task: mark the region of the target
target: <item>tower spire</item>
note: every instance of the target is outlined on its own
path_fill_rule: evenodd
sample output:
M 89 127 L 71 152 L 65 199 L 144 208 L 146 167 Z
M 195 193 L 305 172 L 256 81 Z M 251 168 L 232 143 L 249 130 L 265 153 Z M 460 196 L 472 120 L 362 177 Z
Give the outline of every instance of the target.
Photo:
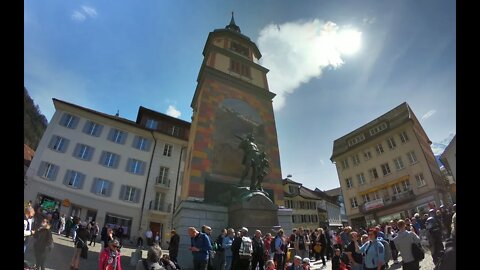
M 232 11 L 231 13 L 232 15 L 231 19 L 230 24 L 225 27 L 225 28 L 235 32 L 241 33 L 240 28 L 240 27 L 235 24 L 234 16 L 234 12 Z

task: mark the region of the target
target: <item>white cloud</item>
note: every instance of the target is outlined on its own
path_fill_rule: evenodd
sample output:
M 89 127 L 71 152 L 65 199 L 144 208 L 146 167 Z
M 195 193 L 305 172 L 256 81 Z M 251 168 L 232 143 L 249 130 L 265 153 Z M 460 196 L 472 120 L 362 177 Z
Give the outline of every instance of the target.
M 86 18 L 86 16 L 78 11 L 74 11 L 71 17 L 72 17 L 72 20 L 81 22 L 85 20 Z
M 173 105 L 169 105 L 168 109 L 167 110 L 166 114 L 173 117 L 178 118 L 181 116 L 181 112 L 174 107 Z
M 76 21 L 81 22 L 85 21 L 87 18 L 88 17 L 92 18 L 97 16 L 98 13 L 97 12 L 94 8 L 87 6 L 83 6 L 82 5 L 81 10 L 75 10 L 72 15 L 72 20 Z
M 96 17 L 97 15 L 97 13 L 95 9 L 91 7 L 86 6 L 82 6 L 82 8 L 84 12 L 87 15 L 91 17 Z
M 431 110 L 429 111 L 421 117 L 421 120 L 425 120 L 429 118 L 435 114 L 436 112 L 436 110 Z
M 271 91 L 277 94 L 274 100 L 273 105 L 276 110 L 281 109 L 285 103 L 285 99 L 288 94 L 293 93 L 301 84 L 309 82 L 313 78 L 319 77 L 322 73 L 322 69 L 330 67 L 335 69 L 341 66 L 344 62 L 340 56 L 348 51 L 360 46 L 360 39 L 361 33 L 353 29 L 341 28 L 332 22 L 322 22 L 316 18 L 314 20 L 306 22 L 288 22 L 280 25 L 274 24 L 268 25 L 261 30 L 257 43 L 262 54 L 261 64 L 271 71 L 267 74 Z

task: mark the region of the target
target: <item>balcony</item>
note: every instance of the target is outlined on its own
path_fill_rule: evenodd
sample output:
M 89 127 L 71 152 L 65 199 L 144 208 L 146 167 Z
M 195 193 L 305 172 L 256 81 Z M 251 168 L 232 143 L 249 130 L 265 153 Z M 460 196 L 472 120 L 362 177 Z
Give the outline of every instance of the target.
M 412 200 L 416 197 L 412 189 L 403 192 L 399 193 L 398 193 L 392 196 L 386 196 L 382 198 L 365 203 L 359 206 L 359 209 L 360 213 L 365 214 L 380 210 L 385 207 L 390 207 L 395 206 L 404 202 Z
M 172 204 L 170 203 L 162 203 L 158 201 L 154 200 L 151 200 L 149 204 L 149 208 L 150 213 L 154 214 L 165 215 L 169 214 L 171 212 Z
M 158 175 L 155 179 L 155 187 L 162 189 L 169 189 L 170 187 L 170 179 L 163 179 L 159 176 Z

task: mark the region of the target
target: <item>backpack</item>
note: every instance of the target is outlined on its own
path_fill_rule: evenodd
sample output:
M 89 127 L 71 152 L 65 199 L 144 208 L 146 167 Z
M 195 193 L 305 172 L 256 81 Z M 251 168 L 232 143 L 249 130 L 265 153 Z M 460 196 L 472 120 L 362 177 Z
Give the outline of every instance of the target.
M 239 251 L 239 255 L 240 259 L 249 259 L 249 261 L 252 257 L 253 248 L 252 246 L 252 242 L 251 238 L 247 237 L 248 236 L 244 236 L 241 238 L 242 240 Z
M 393 258 L 391 248 L 389 242 L 383 239 L 383 238 L 379 241 L 384 245 L 384 261 L 386 265 L 392 258 Z

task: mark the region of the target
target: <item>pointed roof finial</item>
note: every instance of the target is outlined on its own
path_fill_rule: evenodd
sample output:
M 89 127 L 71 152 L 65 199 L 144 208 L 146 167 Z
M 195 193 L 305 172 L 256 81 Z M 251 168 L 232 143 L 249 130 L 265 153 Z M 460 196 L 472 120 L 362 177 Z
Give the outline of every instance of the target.
M 239 26 L 238 27 L 235 23 L 234 17 L 234 13 L 232 10 L 232 15 L 231 19 L 230 24 L 225 27 L 225 28 L 236 32 L 241 33 Z
M 114 115 L 117 117 L 119 117 L 119 110 L 116 111 L 118 112 Z

